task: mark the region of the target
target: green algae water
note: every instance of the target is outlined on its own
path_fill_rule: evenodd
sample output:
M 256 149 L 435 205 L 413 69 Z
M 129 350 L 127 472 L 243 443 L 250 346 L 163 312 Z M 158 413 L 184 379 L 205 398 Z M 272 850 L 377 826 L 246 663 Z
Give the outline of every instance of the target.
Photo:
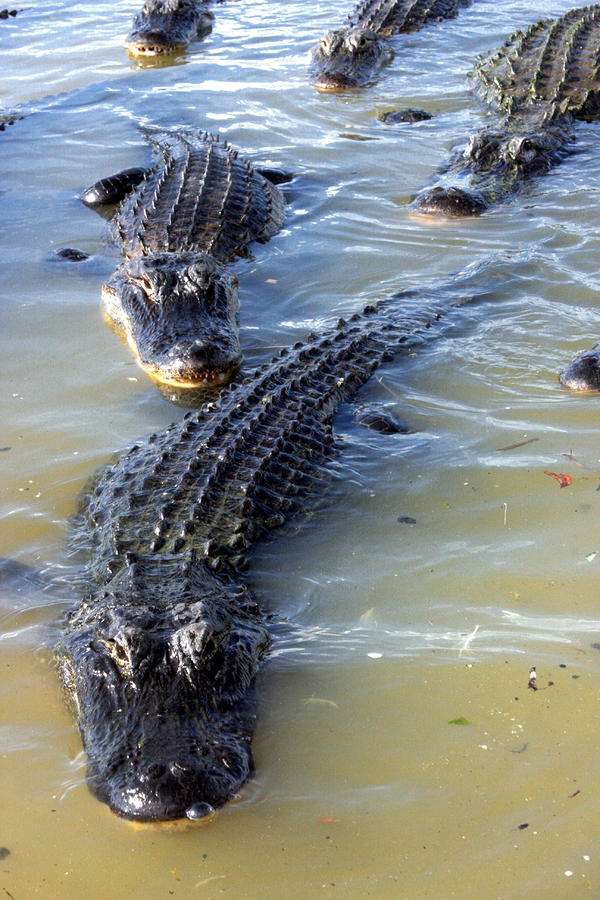
M 456 18 L 392 41 L 396 58 L 373 87 L 341 96 L 319 94 L 308 86 L 306 53 L 325 30 L 343 21 L 348 5 L 231 0 L 215 5 L 214 32 L 171 67 L 136 68 L 122 46 L 137 3 L 40 1 L 0 24 L 3 65 L 0 106 L 24 116 L 0 133 L 0 303 L 1 317 L 0 554 L 6 560 L 0 585 L 1 763 L 0 886 L 12 898 L 274 898 L 574 898 L 598 896 L 600 628 L 597 597 L 600 572 L 600 400 L 597 394 L 572 395 L 557 384 L 557 370 L 599 337 L 599 125 L 579 123 L 572 156 L 503 205 L 478 219 L 440 223 L 412 215 L 407 201 L 488 114 L 468 91 L 465 77 L 477 53 L 500 45 L 509 32 L 545 15 L 559 15 L 574 4 L 476 0 Z M 120 256 L 108 240 L 105 220 L 82 206 L 76 195 L 95 179 L 149 160 L 140 125 L 191 126 L 218 132 L 254 161 L 294 172 L 283 231 L 231 267 L 240 279 L 240 324 L 246 371 L 297 339 L 398 290 L 439 282 L 471 266 L 486 299 L 464 308 L 426 342 L 385 366 L 360 393 L 357 404 L 395 414 L 409 432 L 384 436 L 357 425 L 351 405 L 336 416 L 337 453 L 321 502 L 255 553 L 247 580 L 280 625 L 259 685 L 260 711 L 254 746 L 257 774 L 236 800 L 199 826 L 134 826 L 115 817 L 88 792 L 79 732 L 63 701 L 51 658 L 57 619 L 82 588 L 66 545 L 68 520 L 87 479 L 121 449 L 184 414 L 153 387 L 103 320 L 99 290 Z M 434 118 L 411 125 L 384 126 L 376 116 L 386 108 L 425 108 Z M 79 264 L 56 261 L 54 252 L 74 246 L 91 255 Z M 571 477 L 567 488 L 548 472 Z M 538 690 L 527 687 L 533 665 Z

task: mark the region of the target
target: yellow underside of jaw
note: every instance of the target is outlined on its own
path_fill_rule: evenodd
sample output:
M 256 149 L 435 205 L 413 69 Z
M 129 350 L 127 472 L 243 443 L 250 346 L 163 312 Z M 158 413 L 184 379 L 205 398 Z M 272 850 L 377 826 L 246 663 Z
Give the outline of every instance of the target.
M 177 388 L 186 389 L 217 386 L 225 383 L 231 378 L 232 371 L 210 371 L 201 374 L 193 378 L 184 379 L 169 375 L 151 367 L 144 365 L 138 357 L 137 360 L 139 367 L 156 382 Z

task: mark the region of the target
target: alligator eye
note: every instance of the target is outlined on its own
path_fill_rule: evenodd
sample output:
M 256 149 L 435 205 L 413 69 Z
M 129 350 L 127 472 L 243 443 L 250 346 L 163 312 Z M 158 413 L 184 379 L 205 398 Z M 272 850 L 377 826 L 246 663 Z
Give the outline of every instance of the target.
M 131 281 L 143 290 L 148 297 L 152 296 L 154 292 L 152 284 L 148 275 L 144 272 L 142 276 L 131 276 Z
M 115 641 L 112 645 L 112 654 L 116 660 L 122 663 L 127 661 L 128 657 L 126 649 L 119 643 Z

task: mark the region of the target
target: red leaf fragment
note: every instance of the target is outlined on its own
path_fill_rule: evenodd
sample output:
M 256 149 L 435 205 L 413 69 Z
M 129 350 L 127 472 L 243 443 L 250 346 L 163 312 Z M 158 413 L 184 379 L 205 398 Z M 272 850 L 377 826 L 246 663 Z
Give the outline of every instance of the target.
M 570 485 L 572 480 L 570 476 L 565 474 L 548 471 L 544 470 L 544 474 L 552 477 L 558 481 L 561 488 L 563 488 Z

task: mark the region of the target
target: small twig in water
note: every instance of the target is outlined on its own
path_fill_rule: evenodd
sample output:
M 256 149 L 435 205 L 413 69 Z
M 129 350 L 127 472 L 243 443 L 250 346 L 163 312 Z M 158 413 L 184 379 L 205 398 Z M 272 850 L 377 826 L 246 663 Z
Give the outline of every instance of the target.
M 529 439 L 499 448 L 497 448 L 496 452 L 500 452 L 512 450 L 540 440 L 536 437 L 534 437 Z

